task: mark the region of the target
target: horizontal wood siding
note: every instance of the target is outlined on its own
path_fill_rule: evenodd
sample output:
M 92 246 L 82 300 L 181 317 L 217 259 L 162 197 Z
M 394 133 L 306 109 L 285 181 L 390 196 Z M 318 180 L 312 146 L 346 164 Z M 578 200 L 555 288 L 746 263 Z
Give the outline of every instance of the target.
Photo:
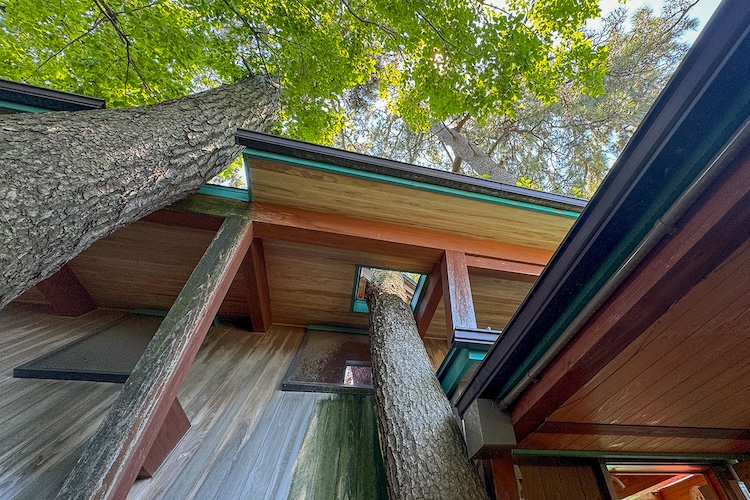
M 521 463 L 519 466 L 522 478 L 522 488 L 525 500 L 560 500 L 569 499 L 604 500 L 598 484 L 594 469 L 591 465 L 579 463 L 573 463 L 560 459 L 550 458 L 538 463 Z
M 126 314 L 100 310 L 75 318 L 67 318 L 51 315 L 49 307 L 20 304 L 11 304 L 0 312 L 0 431 L 0 498 L 17 498 L 40 499 L 54 496 L 70 470 L 77 460 L 84 446 L 113 401 L 121 386 L 117 384 L 69 381 L 22 379 L 12 378 L 12 369 L 16 366 L 84 337 L 98 332 L 124 319 Z
M 374 396 L 333 395 L 318 401 L 295 466 L 288 499 L 383 499 L 387 498 L 386 481 L 377 434 Z
M 750 429 L 750 406 L 746 403 L 750 395 L 750 338 L 747 334 L 750 321 L 750 240 L 737 250 L 711 274 L 693 288 L 563 405 L 549 417 L 548 421 L 634 425 L 651 425 L 696 428 L 725 428 L 743 430 Z M 522 443 L 524 447 L 539 448 L 589 450 L 675 452 L 750 452 L 750 440 L 670 437 L 598 436 L 553 434 L 545 435 L 534 434 Z

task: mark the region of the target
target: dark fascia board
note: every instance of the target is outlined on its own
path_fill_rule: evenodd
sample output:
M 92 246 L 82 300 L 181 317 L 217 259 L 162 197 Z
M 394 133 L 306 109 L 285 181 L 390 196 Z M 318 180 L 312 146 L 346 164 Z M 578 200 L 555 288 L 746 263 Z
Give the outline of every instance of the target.
M 521 187 L 503 184 L 492 181 L 435 169 L 323 146 L 242 129 L 236 132 L 236 142 L 254 150 L 265 152 L 352 169 L 368 173 L 373 173 L 480 194 L 557 209 L 580 213 L 586 205 L 586 200 L 549 193 L 541 192 Z
M 105 108 L 105 100 L 98 99 L 76 94 L 58 91 L 16 82 L 0 79 L 0 101 L 3 101 L 56 111 L 74 111 Z
M 459 413 L 463 413 L 476 397 L 500 399 L 520 380 L 526 369 L 534 364 L 643 239 L 658 220 L 750 115 L 750 4 L 743 0 L 725 0 L 708 23 L 639 127 L 609 173 L 504 330 L 504 334 L 490 350 L 456 403 Z

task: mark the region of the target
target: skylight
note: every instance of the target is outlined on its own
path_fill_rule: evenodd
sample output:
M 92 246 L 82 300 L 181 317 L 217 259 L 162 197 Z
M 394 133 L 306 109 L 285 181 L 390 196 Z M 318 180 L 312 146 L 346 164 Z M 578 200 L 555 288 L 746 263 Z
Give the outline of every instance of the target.
M 356 312 L 365 313 L 369 312 L 365 299 L 365 291 L 367 282 L 371 279 L 374 270 L 387 270 L 399 272 L 403 276 L 405 286 L 412 310 L 415 310 L 417 304 L 427 276 L 423 274 L 406 271 L 379 268 L 369 266 L 358 265 L 356 267 L 354 284 L 352 296 L 352 304 L 351 308 L 352 312 Z

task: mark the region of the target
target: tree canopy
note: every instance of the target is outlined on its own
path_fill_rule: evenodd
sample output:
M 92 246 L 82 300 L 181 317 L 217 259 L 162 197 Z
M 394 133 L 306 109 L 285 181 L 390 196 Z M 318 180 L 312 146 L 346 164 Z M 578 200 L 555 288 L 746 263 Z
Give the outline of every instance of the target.
M 414 132 L 425 130 L 432 124 L 467 112 L 480 124 L 499 113 L 512 116 L 521 97 L 529 95 L 545 103 L 554 102 L 562 85 L 593 96 L 601 91 L 607 47 L 595 44 L 582 32 L 585 21 L 599 15 L 598 0 L 512 0 L 496 3 L 477 0 L 400 1 L 388 0 L 295 0 L 90 0 L 0 0 L 0 56 L 6 62 L 4 78 L 105 98 L 110 106 L 132 106 L 171 99 L 252 74 L 264 74 L 275 78 L 282 86 L 282 120 L 276 132 L 311 141 L 328 143 L 347 121 L 346 110 L 338 104 L 347 91 L 369 83 L 390 111 L 405 120 Z

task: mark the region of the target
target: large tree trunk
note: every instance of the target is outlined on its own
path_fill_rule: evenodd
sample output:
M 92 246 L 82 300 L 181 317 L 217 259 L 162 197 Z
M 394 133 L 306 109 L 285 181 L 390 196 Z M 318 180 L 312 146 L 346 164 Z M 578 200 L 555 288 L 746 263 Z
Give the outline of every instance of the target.
M 471 143 L 459 130 L 448 128 L 444 123 L 440 122 L 430 127 L 430 132 L 434 134 L 441 142 L 452 149 L 457 158 L 459 158 L 470 165 L 478 174 L 487 174 L 492 180 L 506 184 L 515 185 L 517 180 L 511 173 L 493 160 L 486 152 L 476 145 Z
M 279 103 L 277 87 L 263 77 L 252 77 L 236 83 L 184 98 L 141 108 L 12 115 L 0 117 L 0 239 L 2 246 L 0 253 L 0 308 L 42 279 L 46 278 L 95 241 L 145 215 L 170 204 L 193 192 L 224 168 L 241 153 L 243 147 L 235 145 L 234 135 L 238 127 L 266 131 L 274 122 Z
M 476 469 L 466 456 L 465 444 L 452 409 L 435 376 L 417 329 L 412 312 L 404 299 L 403 279 L 398 273 L 388 272 L 374 278 L 375 284 L 368 286 L 367 295 L 369 314 L 373 379 L 377 408 L 377 418 L 388 483 L 389 498 L 401 500 L 432 500 L 441 499 L 470 500 L 487 498 Z

